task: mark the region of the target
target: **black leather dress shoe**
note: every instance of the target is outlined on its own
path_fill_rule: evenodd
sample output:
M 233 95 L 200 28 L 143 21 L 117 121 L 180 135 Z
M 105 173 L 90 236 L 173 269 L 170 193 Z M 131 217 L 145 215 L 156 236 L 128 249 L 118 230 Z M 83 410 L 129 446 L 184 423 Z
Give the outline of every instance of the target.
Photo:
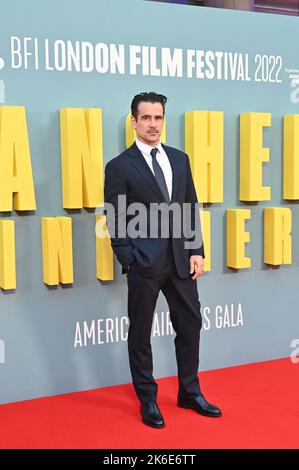
M 156 428 L 162 428 L 166 425 L 165 424 L 163 417 L 159 409 L 159 408 L 155 402 L 147 402 L 141 404 L 141 408 L 142 422 L 147 425 Z
M 212 417 L 220 417 L 222 414 L 221 410 L 216 406 L 207 402 L 203 395 L 197 395 L 199 396 L 189 398 L 187 397 L 178 397 L 178 406 L 182 408 L 188 408 L 192 409 L 198 413 L 205 416 Z

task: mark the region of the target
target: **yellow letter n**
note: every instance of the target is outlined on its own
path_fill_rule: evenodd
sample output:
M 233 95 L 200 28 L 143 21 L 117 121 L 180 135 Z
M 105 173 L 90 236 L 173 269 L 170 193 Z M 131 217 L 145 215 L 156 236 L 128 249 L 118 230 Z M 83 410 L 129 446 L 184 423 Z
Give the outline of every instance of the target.
M 87 208 L 94 208 L 103 203 L 103 180 L 104 182 L 103 167 L 102 130 L 102 116 L 101 109 L 96 109 L 66 108 L 61 110 L 60 114 L 61 134 L 61 149 L 62 181 L 63 207 L 71 209 L 86 207 Z
M 58 285 L 59 283 L 66 284 L 73 283 L 73 264 L 72 241 L 72 219 L 69 217 L 60 217 L 42 218 L 41 222 L 42 234 L 43 260 L 43 270 L 44 282 L 48 285 Z

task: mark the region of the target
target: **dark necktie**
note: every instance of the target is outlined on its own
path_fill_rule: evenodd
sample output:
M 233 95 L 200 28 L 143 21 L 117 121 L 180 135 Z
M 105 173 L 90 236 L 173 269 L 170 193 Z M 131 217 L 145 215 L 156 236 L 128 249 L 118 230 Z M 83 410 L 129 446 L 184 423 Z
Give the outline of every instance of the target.
M 157 163 L 156 155 L 158 151 L 158 149 L 157 148 L 153 148 L 150 153 L 152 157 L 152 161 L 154 174 L 157 182 L 161 190 L 165 200 L 169 205 L 170 203 L 170 198 L 165 179 L 164 174 L 158 162 Z

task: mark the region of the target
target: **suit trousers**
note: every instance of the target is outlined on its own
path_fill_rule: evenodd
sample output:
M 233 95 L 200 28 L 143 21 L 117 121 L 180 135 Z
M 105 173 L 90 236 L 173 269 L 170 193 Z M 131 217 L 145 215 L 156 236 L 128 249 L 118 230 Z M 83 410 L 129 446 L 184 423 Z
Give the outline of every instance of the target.
M 133 383 L 137 396 L 142 403 L 157 400 L 157 384 L 153 377 L 153 365 L 151 343 L 151 331 L 154 312 L 159 292 L 162 291 L 168 303 L 171 321 L 175 332 L 175 350 L 178 369 L 179 391 L 180 396 L 190 397 L 198 395 L 200 391 L 198 376 L 199 360 L 199 350 L 200 332 L 202 324 L 201 308 L 197 288 L 197 282 L 190 278 L 180 279 L 177 274 L 173 252 L 171 239 L 169 239 L 168 247 L 164 254 L 161 273 L 154 278 L 148 278 L 141 274 L 136 260 L 131 266 L 127 273 L 128 293 L 128 314 L 130 322 L 128 336 L 128 344 L 129 360 Z

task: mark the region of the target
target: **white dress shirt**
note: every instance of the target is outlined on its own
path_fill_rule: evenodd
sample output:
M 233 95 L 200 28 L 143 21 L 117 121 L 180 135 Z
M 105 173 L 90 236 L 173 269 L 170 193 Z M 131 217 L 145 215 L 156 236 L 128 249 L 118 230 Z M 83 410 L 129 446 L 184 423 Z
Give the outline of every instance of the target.
M 168 157 L 160 142 L 155 147 L 158 151 L 156 155 L 157 162 L 158 162 L 163 172 L 168 191 L 170 199 L 171 201 L 172 191 L 172 170 L 170 162 Z M 136 144 L 145 159 L 151 170 L 154 175 L 152 161 L 152 157 L 150 153 L 153 148 L 137 139 L 136 140 Z

